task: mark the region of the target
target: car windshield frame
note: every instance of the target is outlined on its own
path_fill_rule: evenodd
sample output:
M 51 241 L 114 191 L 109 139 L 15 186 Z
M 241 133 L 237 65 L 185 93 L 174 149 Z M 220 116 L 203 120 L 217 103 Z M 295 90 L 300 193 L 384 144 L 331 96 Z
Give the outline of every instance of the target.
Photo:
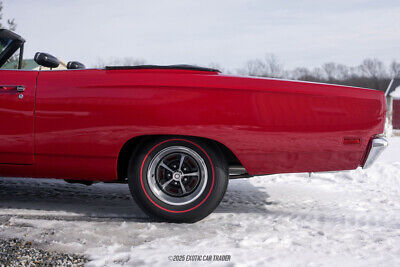
M 0 38 L 1 40 L 5 40 L 6 45 L 5 46 L 0 52 L 0 68 L 3 67 L 18 49 L 20 49 L 18 67 L 18 69 L 21 69 L 22 65 L 23 54 L 23 50 L 25 41 L 22 37 L 16 34 L 9 30 L 4 29 L 0 29 Z

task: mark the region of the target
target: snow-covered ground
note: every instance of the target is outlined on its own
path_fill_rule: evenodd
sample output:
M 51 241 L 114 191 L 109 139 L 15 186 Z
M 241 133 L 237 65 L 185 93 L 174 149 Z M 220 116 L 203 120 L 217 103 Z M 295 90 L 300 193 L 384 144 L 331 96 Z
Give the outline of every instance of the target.
M 90 187 L 67 184 L 63 181 L 35 179 L 0 179 L 0 237 L 13 237 L 36 242 L 46 249 L 74 253 L 83 253 L 91 259 L 90 266 L 109 266 L 146 264 L 160 266 L 177 263 L 170 260 L 173 255 L 200 255 L 231 254 L 230 262 L 212 262 L 216 265 L 321 266 L 400 266 L 400 138 L 391 138 L 389 147 L 372 169 L 333 173 L 314 173 L 310 179 L 307 174 L 296 174 L 276 175 L 231 181 L 226 196 L 215 212 L 204 220 L 194 224 L 172 224 L 151 222 L 132 201 L 127 185 L 96 184 Z M 210 262 L 190 262 L 196 265 L 208 265 Z

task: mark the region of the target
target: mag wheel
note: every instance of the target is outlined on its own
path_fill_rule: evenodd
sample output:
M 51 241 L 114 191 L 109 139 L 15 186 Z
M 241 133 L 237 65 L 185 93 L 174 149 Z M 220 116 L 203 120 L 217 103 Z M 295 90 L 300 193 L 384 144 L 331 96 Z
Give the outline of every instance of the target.
M 151 216 L 160 219 L 173 222 L 195 222 L 207 216 L 218 206 L 226 191 L 228 180 L 228 166 L 221 152 L 215 147 L 195 139 L 184 138 L 173 138 L 169 139 L 160 139 L 148 142 L 131 159 L 128 172 L 128 177 L 130 189 L 135 200 L 142 209 Z

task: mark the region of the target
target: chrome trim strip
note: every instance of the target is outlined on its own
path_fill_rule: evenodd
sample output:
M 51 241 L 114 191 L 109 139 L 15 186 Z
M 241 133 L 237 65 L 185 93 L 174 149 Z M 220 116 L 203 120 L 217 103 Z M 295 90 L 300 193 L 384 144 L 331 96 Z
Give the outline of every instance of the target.
M 377 137 L 372 140 L 372 141 L 370 150 L 364 165 L 362 169 L 366 169 L 372 166 L 373 164 L 384 150 L 388 145 L 388 141 L 385 138 L 381 137 Z

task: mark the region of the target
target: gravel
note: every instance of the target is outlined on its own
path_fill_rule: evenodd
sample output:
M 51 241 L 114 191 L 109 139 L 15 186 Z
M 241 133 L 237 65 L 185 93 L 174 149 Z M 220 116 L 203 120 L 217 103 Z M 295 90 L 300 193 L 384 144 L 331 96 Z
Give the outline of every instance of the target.
M 19 239 L 0 239 L 0 266 L 83 266 L 89 260 L 84 257 L 79 255 L 52 252 L 46 251 L 35 247 L 31 242 L 27 242 Z

